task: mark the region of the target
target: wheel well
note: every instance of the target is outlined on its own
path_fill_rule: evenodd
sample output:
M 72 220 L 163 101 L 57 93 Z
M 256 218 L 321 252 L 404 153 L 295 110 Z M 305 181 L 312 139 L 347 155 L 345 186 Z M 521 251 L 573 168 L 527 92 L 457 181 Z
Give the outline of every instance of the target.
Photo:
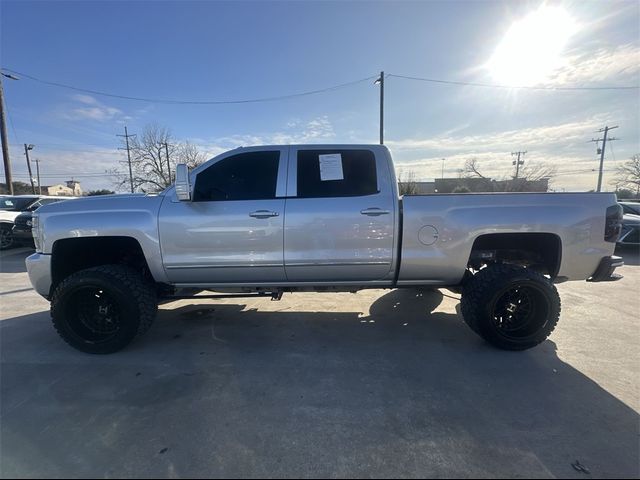
M 557 276 L 560 266 L 562 247 L 560 238 L 556 234 L 546 233 L 500 233 L 482 235 L 474 241 L 468 264 L 470 268 L 477 269 L 492 263 L 504 263 L 525 266 L 553 278 Z
M 52 275 L 52 289 L 63 279 L 80 270 L 101 265 L 114 264 L 128 265 L 138 270 L 146 277 L 152 280 L 144 254 L 138 241 L 130 237 L 114 237 L 74 238 L 58 240 L 53 244 L 51 269 Z

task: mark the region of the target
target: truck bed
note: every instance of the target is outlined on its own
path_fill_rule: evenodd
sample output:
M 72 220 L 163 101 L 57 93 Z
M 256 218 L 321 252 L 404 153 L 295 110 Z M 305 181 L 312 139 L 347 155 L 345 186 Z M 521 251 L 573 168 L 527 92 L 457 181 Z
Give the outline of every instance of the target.
M 602 258 L 613 254 L 615 244 L 604 241 L 605 217 L 603 213 L 609 206 L 617 204 L 615 195 L 608 193 L 492 193 L 488 194 L 436 194 L 403 196 L 402 201 L 402 229 L 400 266 L 397 281 L 398 285 L 417 284 L 455 285 L 462 279 L 474 244 L 479 237 L 499 233 L 541 233 L 556 236 L 561 243 L 561 255 L 556 276 L 569 280 L 587 278 L 593 274 Z

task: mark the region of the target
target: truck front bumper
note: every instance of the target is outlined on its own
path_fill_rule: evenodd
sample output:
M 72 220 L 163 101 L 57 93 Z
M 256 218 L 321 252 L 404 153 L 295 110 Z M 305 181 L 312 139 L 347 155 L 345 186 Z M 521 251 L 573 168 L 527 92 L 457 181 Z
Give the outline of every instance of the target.
M 51 274 L 51 255 L 47 255 L 38 253 L 34 253 L 28 257 L 25 261 L 30 281 L 36 292 L 47 299 L 49 299 L 50 291 L 52 283 Z
M 614 273 L 615 269 L 624 265 L 622 257 L 617 256 L 603 257 L 596 271 L 587 281 L 592 282 L 615 281 L 620 280 L 623 276 Z

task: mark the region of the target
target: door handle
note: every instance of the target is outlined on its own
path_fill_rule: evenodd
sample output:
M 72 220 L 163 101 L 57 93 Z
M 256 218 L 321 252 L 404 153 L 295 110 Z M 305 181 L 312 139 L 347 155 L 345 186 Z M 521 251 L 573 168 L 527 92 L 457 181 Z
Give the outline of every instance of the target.
M 364 209 L 359 212 L 363 215 L 372 216 L 378 216 L 383 215 L 390 214 L 390 211 L 386 210 L 383 210 L 379 208 L 367 208 L 369 209 Z
M 260 210 L 250 213 L 249 216 L 251 217 L 259 219 L 263 219 L 280 216 L 279 215 L 279 214 L 280 213 L 271 211 L 265 210 Z

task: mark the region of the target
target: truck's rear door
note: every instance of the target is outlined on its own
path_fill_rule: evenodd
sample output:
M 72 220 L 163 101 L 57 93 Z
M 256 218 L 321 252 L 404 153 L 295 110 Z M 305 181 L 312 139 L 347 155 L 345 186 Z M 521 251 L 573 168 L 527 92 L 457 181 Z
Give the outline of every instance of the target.
M 365 147 L 354 146 L 350 147 L 292 146 L 290 150 L 286 205 L 285 210 L 285 270 L 288 281 L 330 282 L 371 281 L 388 279 L 393 275 L 394 245 L 394 227 L 396 219 L 397 199 L 389 182 L 388 159 Z

